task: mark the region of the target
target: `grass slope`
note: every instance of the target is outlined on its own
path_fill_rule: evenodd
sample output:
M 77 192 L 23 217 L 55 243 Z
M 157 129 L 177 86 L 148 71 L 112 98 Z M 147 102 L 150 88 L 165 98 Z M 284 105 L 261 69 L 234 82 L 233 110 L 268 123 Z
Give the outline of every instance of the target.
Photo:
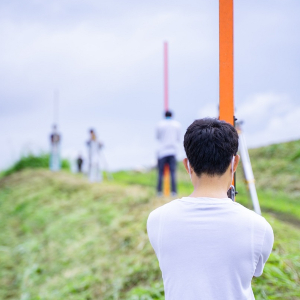
M 115 181 L 101 184 L 90 184 L 82 177 L 67 173 L 52 173 L 46 170 L 33 170 L 27 169 L 0 179 L 0 299 L 43 300 L 78 299 L 126 299 L 131 300 L 164 299 L 160 270 L 157 261 L 146 234 L 146 220 L 150 211 L 171 200 L 155 197 L 154 189 L 156 178 L 155 172 L 140 174 L 132 172 L 121 172 L 114 174 Z M 300 220 L 299 206 L 297 202 L 298 188 L 293 181 L 300 176 L 297 153 L 300 145 L 299 141 L 252 150 L 250 153 L 259 191 L 260 200 L 263 210 L 269 210 L 264 215 L 273 227 L 275 235 L 275 245 L 262 277 L 253 280 L 253 286 L 256 299 L 300 299 L 300 232 L 299 228 Z M 188 179 L 181 166 L 178 174 L 180 194 L 187 194 L 192 190 Z M 246 206 L 251 206 L 242 178 L 238 178 L 239 201 Z M 277 163 L 281 164 L 282 172 L 278 172 Z M 276 184 L 277 180 L 285 180 L 284 188 L 281 182 Z
M 67 173 L 53 173 L 42 170 L 36 171 L 26 170 L 1 180 L 1 188 L 0 201 L 1 205 L 0 230 L 1 247 L 0 252 L 0 299 L 123 299 L 130 290 L 140 284 L 151 283 L 160 279 L 159 270 L 147 237 L 145 229 L 147 213 L 154 207 L 152 201 L 153 191 L 136 186 L 123 187 L 115 184 L 91 185 L 81 178 Z
M 42 154 L 38 156 L 31 154 L 29 154 L 29 155 L 21 157 L 21 159 L 14 164 L 8 169 L 2 172 L 0 172 L 0 178 L 14 173 L 25 169 L 38 169 L 42 168 L 47 169 L 49 168 L 50 160 L 50 155 L 48 154 Z M 61 169 L 66 170 L 70 170 L 70 164 L 68 160 L 66 159 L 62 159 L 61 162 Z

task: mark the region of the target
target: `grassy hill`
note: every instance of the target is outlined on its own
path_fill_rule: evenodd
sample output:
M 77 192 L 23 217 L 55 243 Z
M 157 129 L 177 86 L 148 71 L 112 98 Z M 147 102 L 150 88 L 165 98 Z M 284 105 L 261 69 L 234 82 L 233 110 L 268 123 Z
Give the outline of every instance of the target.
M 171 200 L 155 197 L 156 174 L 154 170 L 144 174 L 132 172 L 119 172 L 114 174 L 114 181 L 100 184 L 90 184 L 81 176 L 66 172 L 52 173 L 48 170 L 25 168 L 0 179 L 0 299 L 42 300 L 79 299 L 102 299 L 106 300 L 121 299 L 137 300 L 156 299 L 164 299 L 160 270 L 146 233 L 146 220 L 150 211 Z M 257 183 L 259 197 L 264 215 L 273 227 L 275 235 L 275 245 L 262 277 L 253 280 L 253 286 L 256 299 L 300 299 L 300 206 L 298 202 L 300 186 L 300 140 L 251 150 L 250 154 Z M 252 206 L 239 169 L 238 184 L 238 201 L 247 207 Z M 192 191 L 189 178 L 179 165 L 179 193 L 184 196 Z

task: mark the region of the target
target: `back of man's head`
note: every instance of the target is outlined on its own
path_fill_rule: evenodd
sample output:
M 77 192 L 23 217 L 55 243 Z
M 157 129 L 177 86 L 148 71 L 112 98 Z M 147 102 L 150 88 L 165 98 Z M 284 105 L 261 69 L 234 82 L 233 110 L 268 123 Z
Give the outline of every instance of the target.
M 167 118 L 171 118 L 172 116 L 172 112 L 170 111 L 166 111 L 165 114 L 166 119 Z
M 237 154 L 238 148 L 238 134 L 235 128 L 229 123 L 212 118 L 196 119 L 188 128 L 184 137 L 184 146 L 186 154 L 190 164 L 199 178 L 204 173 L 211 176 L 219 175 L 220 176 L 224 174 L 228 168 L 233 156 Z

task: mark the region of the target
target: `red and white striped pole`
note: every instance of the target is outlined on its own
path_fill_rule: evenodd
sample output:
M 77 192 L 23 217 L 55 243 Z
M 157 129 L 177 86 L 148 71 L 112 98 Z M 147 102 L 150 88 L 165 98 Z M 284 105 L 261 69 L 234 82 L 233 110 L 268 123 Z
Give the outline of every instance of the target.
M 165 111 L 168 111 L 169 107 L 168 86 L 168 43 L 166 42 L 164 42 L 164 105 Z
M 169 110 L 169 104 L 168 85 L 168 43 L 166 42 L 164 42 L 164 106 L 165 112 Z M 168 165 L 165 165 L 164 169 L 163 192 L 166 197 L 170 196 L 170 170 Z

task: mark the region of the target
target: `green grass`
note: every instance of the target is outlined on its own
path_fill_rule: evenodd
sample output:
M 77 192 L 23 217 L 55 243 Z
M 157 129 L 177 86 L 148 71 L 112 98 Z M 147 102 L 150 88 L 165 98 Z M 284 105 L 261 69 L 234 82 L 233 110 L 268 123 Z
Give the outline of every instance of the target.
M 299 182 L 300 178 L 300 140 L 286 143 L 276 144 L 269 146 L 250 150 L 250 154 L 258 189 L 261 190 L 275 192 L 280 192 L 285 194 L 291 198 L 300 198 L 300 186 Z
M 4 171 L 0 174 L 0 177 L 6 176 L 25 169 L 36 169 L 40 168 L 47 169 L 49 168 L 50 157 L 49 154 L 45 154 L 37 155 L 38 156 L 31 154 L 30 155 L 21 157 L 21 159 L 8 169 Z M 70 170 L 70 164 L 68 160 L 64 159 L 62 159 L 61 164 L 61 169 L 66 170 Z
M 254 294 L 257 300 L 264 299 L 300 299 L 300 256 L 299 251 L 300 247 L 299 243 L 300 237 L 300 232 L 299 228 L 289 225 L 278 220 L 273 216 L 265 213 L 264 215 L 274 229 L 275 241 L 272 253 L 264 269 L 263 275 L 261 277 L 253 279 L 252 283 Z
M 25 168 L 0 179 L 0 299 L 42 300 L 59 299 L 75 300 L 100 299 L 107 300 L 124 299 L 135 300 L 164 299 L 163 287 L 158 263 L 147 237 L 146 222 L 149 212 L 170 200 L 155 197 L 156 174 L 155 170 L 147 173 L 119 172 L 114 174 L 114 181 L 100 184 L 89 184 L 84 177 L 66 172 L 53 173 L 48 170 Z M 299 141 L 276 146 L 271 146 L 250 151 L 254 172 L 257 180 L 258 194 L 264 215 L 273 227 L 275 235 L 274 249 L 261 277 L 253 279 L 253 289 L 257 300 L 266 299 L 300 299 L 300 215 L 297 189 L 290 189 L 294 183 L 291 177 L 299 178 L 298 165 L 287 166 L 298 162 Z M 183 166 L 178 165 L 179 195 L 188 195 L 192 190 L 188 175 L 184 173 Z M 239 169 L 238 174 L 238 201 L 251 209 L 251 203 Z M 284 189 L 278 184 L 272 182 L 272 175 L 276 179 L 286 178 Z M 285 162 L 282 173 L 277 172 L 277 162 Z M 268 180 L 269 184 L 261 183 Z
M 136 186 L 130 187 L 119 186 L 115 184 L 91 185 L 86 180 L 68 173 L 56 173 L 54 177 L 50 171 L 38 171 L 24 170 L 1 180 L 0 206 L 1 210 L 0 225 L 0 239 L 1 243 L 0 254 L 0 299 L 117 299 L 121 298 L 134 287 L 143 282 L 151 282 L 158 281 L 160 277 L 159 270 L 146 234 L 145 225 L 148 212 L 152 208 L 149 202 L 154 192 Z

